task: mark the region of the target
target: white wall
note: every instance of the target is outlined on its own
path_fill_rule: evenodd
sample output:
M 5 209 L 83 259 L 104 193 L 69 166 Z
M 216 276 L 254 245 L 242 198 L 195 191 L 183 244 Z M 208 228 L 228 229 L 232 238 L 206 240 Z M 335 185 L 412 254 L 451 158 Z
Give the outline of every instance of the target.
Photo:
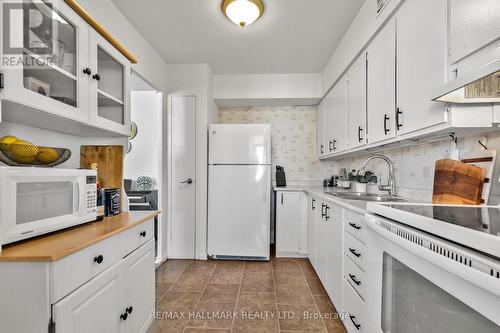
M 124 177 L 130 179 L 135 180 L 140 176 L 148 176 L 153 178 L 157 183 L 159 175 L 159 164 L 161 144 L 161 133 L 162 129 L 161 122 L 161 102 L 162 94 L 154 91 L 132 91 L 131 96 L 131 120 L 137 124 L 138 130 L 137 135 L 134 139 L 130 141 L 132 148 L 131 152 L 126 155 L 124 164 Z
M 219 107 L 249 106 L 265 106 L 274 105 L 278 106 L 289 105 L 316 105 L 322 97 L 321 84 L 321 74 L 273 74 L 271 75 L 263 74 L 261 75 L 214 75 L 213 80 L 214 90 L 213 95 L 216 102 Z
M 393 14 L 395 9 L 400 5 L 401 0 L 390 0 L 386 6 L 378 16 L 376 12 L 377 4 L 377 0 L 369 0 L 364 2 L 361 8 L 340 42 L 322 73 L 322 95 L 325 95 L 328 91 L 356 59 L 358 54 L 365 48 L 387 19 Z

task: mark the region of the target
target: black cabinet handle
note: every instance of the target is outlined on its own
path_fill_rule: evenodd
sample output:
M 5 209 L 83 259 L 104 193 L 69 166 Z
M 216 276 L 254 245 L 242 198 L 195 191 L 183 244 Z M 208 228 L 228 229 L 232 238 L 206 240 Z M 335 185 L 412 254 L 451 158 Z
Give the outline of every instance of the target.
M 359 126 L 358 129 L 358 140 L 360 144 L 363 140 L 361 136 L 361 133 L 363 130 L 361 126 Z
M 349 223 L 350 226 L 357 230 L 360 230 L 361 228 L 361 226 L 359 226 L 354 223 Z
M 328 210 L 331 208 L 327 205 L 325 205 L 325 219 L 327 222 L 330 217 L 328 214 Z
M 329 151 L 331 152 L 333 149 L 332 144 L 333 146 L 333 141 L 330 140 L 329 143 Z
M 131 314 L 133 310 L 133 307 L 131 306 L 127 308 L 126 311 L 128 314 Z
M 97 255 L 99 256 L 94 257 L 94 262 L 98 264 L 101 264 L 103 261 L 103 256 L 101 255 Z
M 322 206 L 321 213 L 323 219 L 325 216 L 325 205 L 326 204 L 322 203 Z
M 125 321 L 127 320 L 128 316 L 127 312 L 124 313 L 120 315 L 120 319 L 124 320 Z
M 354 255 L 359 258 L 361 255 L 360 253 L 357 253 L 355 249 L 351 248 L 349 248 L 349 251 Z
M 281 205 L 285 204 L 284 203 L 284 195 L 285 194 L 281 193 Z
M 146 231 L 142 231 L 142 233 L 141 231 L 139 235 L 142 237 L 146 237 Z
M 323 143 L 320 147 L 320 153 L 323 154 L 324 152 L 324 147 Z
M 312 203 L 311 204 L 312 210 L 315 210 L 316 208 L 315 204 L 316 200 L 315 198 L 312 198 Z
M 402 121 L 400 124 L 400 115 L 404 114 L 403 113 L 400 109 L 398 106 L 396 113 L 396 125 L 398 132 L 402 126 L 403 127 Z
M 336 149 L 336 144 L 337 140 L 335 138 L 333 141 L 333 150 L 336 151 L 337 147 Z
M 357 280 L 355 275 L 351 274 L 349 274 L 350 279 L 357 285 L 359 285 L 357 286 L 361 285 L 361 281 Z
M 100 81 L 101 77 L 100 74 L 97 73 L 93 75 L 92 78 L 98 81 Z
M 386 113 L 384 116 L 384 134 L 387 135 L 390 130 L 388 128 L 388 122 L 390 118 L 389 117 Z
M 361 325 L 356 323 L 354 319 L 357 317 L 351 315 L 349 316 L 351 321 L 357 330 L 360 330 L 361 326 Z
M 92 73 L 92 72 L 90 68 L 87 67 L 83 69 L 83 73 L 88 75 L 89 77 Z

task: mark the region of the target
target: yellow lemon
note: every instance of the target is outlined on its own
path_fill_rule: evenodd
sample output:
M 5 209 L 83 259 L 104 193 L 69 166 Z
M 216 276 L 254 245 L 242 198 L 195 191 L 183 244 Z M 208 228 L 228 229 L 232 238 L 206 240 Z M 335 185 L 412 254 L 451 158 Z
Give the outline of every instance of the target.
M 22 164 L 33 164 L 35 160 L 35 157 L 25 157 L 13 155 L 12 158 L 15 162 Z
M 38 152 L 36 156 L 37 161 L 43 164 L 49 164 L 54 162 L 58 160 L 59 159 L 59 155 L 55 149 L 47 147 L 38 147 Z
M 6 152 L 9 151 L 9 145 L 14 142 L 18 140 L 18 138 L 14 136 L 5 136 L 1 138 L 0 139 L 0 149 Z
M 36 156 L 38 152 L 38 148 L 32 144 L 26 141 L 20 140 L 18 140 L 13 142 L 10 146 L 10 150 L 13 156 L 20 158 L 31 158 Z

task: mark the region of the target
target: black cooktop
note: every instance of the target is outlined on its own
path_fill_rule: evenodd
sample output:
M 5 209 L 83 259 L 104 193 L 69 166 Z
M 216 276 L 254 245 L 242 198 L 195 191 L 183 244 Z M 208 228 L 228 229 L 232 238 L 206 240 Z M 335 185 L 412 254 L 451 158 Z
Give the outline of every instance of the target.
M 482 232 L 491 234 L 496 236 L 500 236 L 500 208 L 494 207 L 474 207 L 466 206 L 462 207 L 458 206 L 423 205 L 401 204 L 387 204 L 387 206 L 399 210 L 426 217 L 448 223 L 464 227 Z

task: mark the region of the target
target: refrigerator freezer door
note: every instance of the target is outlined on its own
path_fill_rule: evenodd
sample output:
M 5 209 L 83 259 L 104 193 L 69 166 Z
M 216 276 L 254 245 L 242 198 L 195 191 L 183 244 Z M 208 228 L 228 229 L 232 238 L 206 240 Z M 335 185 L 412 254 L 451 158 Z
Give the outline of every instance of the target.
M 210 126 L 209 133 L 209 164 L 240 164 L 244 165 L 259 164 L 271 165 L 271 125 L 267 124 L 216 124 Z
M 218 257 L 244 257 L 265 260 L 269 260 L 270 250 L 270 212 L 271 178 L 270 166 L 258 165 L 218 165 L 209 167 L 209 209 L 208 232 L 208 255 Z

